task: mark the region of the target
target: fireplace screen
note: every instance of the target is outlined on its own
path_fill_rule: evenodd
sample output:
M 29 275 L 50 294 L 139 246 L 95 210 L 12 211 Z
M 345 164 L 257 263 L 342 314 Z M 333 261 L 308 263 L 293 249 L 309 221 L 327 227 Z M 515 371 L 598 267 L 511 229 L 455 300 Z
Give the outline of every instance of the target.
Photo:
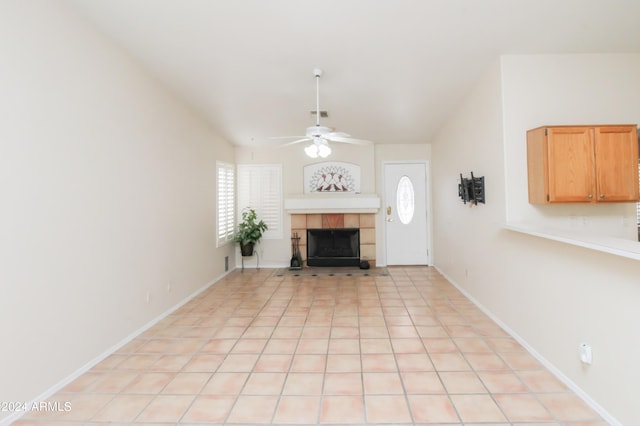
M 360 262 L 359 243 L 359 229 L 355 228 L 346 228 L 342 229 L 307 229 L 307 266 L 358 266 Z

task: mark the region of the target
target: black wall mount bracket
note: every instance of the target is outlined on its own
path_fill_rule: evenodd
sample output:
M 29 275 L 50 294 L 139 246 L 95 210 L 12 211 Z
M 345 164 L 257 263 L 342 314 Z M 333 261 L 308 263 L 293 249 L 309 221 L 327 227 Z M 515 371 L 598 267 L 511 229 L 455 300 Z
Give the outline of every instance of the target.
M 464 204 L 468 203 L 475 205 L 479 203 L 485 204 L 485 187 L 484 176 L 480 177 L 475 177 L 472 171 L 470 174 L 471 178 L 466 178 L 460 173 L 460 182 L 458 185 L 458 194 Z

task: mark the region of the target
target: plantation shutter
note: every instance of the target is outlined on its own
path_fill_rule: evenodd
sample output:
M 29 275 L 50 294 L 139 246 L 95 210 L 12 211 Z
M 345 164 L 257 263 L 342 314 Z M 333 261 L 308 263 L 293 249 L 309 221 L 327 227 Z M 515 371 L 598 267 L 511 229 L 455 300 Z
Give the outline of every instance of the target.
M 220 246 L 232 240 L 235 230 L 235 216 L 234 212 L 235 196 L 235 182 L 234 167 L 231 163 L 217 162 L 217 189 L 218 193 L 217 202 L 217 245 Z
M 282 226 L 282 166 L 266 164 L 237 165 L 238 179 L 238 191 L 237 195 L 238 203 L 238 221 L 241 220 L 242 209 L 251 208 L 255 210 L 259 220 L 263 220 L 269 227 L 262 237 L 266 239 L 281 239 L 283 234 Z

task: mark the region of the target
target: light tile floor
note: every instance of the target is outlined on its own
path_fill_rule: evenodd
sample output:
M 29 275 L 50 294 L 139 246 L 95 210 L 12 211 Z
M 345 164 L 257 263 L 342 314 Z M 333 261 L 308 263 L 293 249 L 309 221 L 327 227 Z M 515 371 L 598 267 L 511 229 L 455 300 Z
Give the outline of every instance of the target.
M 32 412 L 13 424 L 23 426 L 31 425 L 176 424 L 185 425 L 250 424 L 314 425 L 318 424 L 455 425 L 576 425 L 605 426 L 605 422 L 519 345 L 432 268 L 427 267 L 389 268 L 389 276 L 350 277 L 346 276 L 282 277 L 268 269 L 235 271 L 104 360 L 51 398 L 49 402 L 70 403 L 70 412 Z

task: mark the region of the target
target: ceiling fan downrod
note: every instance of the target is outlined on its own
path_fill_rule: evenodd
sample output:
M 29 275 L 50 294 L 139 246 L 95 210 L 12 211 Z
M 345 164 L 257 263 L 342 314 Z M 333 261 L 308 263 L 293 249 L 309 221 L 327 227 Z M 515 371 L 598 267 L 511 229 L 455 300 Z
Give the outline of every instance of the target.
M 315 126 L 306 127 L 305 137 L 295 136 L 293 138 L 301 138 L 281 145 L 286 146 L 308 141 L 313 143 L 305 148 L 305 152 L 312 158 L 322 157 L 323 158 L 331 154 L 330 142 L 337 142 L 361 145 L 368 145 L 373 143 L 367 140 L 363 140 L 352 138 L 349 134 L 342 132 L 335 132 L 334 129 L 320 125 L 320 119 L 321 115 L 319 93 L 319 81 L 323 71 L 319 68 L 314 68 L 313 73 L 316 80 L 316 122 Z
M 320 76 L 321 76 L 323 72 L 320 68 L 315 68 L 313 71 L 314 75 L 316 79 L 316 127 L 319 128 L 320 126 L 319 119 L 320 121 L 320 115 L 319 94 L 319 84 Z

